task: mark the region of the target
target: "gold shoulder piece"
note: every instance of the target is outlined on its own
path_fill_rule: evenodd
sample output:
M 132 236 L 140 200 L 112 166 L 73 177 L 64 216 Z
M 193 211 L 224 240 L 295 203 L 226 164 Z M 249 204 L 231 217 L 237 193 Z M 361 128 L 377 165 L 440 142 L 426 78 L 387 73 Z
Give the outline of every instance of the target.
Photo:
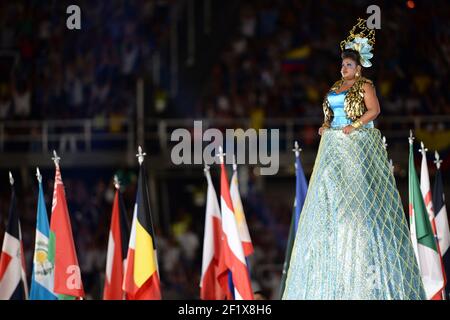
M 365 82 L 363 83 L 368 83 L 372 86 L 374 86 L 374 84 L 372 80 L 362 77 L 360 78 Z
M 332 120 L 334 115 L 331 107 L 328 100 L 327 95 L 326 95 L 323 101 L 322 105 L 324 116 L 324 122 L 321 126 L 329 128 L 331 125 Z
M 361 76 L 353 85 L 349 90 L 345 98 L 344 103 L 344 110 L 347 117 L 353 121 L 357 120 L 360 117 L 366 112 L 366 107 L 364 103 L 364 91 L 363 87 L 366 82 L 372 83 L 371 81 Z
M 343 81 L 342 79 L 337 81 L 331 86 L 330 91 L 334 91 L 338 89 L 342 86 Z

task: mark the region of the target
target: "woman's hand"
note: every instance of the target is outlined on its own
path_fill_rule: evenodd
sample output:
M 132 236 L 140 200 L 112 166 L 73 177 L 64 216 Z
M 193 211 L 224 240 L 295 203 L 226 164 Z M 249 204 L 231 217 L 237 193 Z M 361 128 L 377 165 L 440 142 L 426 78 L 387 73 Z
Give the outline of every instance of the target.
M 342 129 L 342 132 L 345 134 L 349 134 L 354 130 L 356 129 L 353 126 L 349 125 L 348 125 L 346 126 Z
M 326 128 L 324 127 L 320 127 L 318 131 L 318 134 L 321 135 L 322 135 L 324 130 L 326 130 Z

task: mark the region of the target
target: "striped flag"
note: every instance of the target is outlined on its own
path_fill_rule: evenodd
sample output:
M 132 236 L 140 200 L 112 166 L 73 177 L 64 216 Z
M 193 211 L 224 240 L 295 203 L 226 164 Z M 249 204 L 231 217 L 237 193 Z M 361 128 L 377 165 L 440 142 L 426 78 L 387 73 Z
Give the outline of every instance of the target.
M 295 197 L 293 209 L 293 214 L 291 220 L 290 228 L 286 250 L 285 259 L 283 266 L 282 275 L 280 286 L 279 296 L 280 300 L 284 292 L 286 279 L 291 257 L 293 247 L 301 212 L 303 207 L 307 192 L 307 183 L 302 166 L 300 159 L 300 152 L 301 150 L 298 145 L 297 140 L 295 143 L 295 147 L 293 150 L 295 153 L 295 164 L 296 186 Z
M 204 170 L 208 185 L 207 192 L 204 238 L 203 247 L 202 269 L 200 283 L 200 298 L 203 300 L 223 300 L 226 294 L 218 282 L 219 262 L 222 256 L 221 253 L 221 233 L 222 235 L 221 224 L 220 207 L 217 199 L 217 195 L 212 182 L 208 165 Z
M 230 192 L 231 199 L 234 210 L 236 220 L 238 229 L 239 237 L 241 240 L 244 252 L 245 257 L 250 256 L 254 251 L 244 212 L 239 190 L 237 166 L 234 160 L 233 169 L 233 173 L 231 181 Z
M 54 280 L 54 265 L 49 259 L 49 240 L 50 234 L 49 225 L 42 184 L 42 178 L 39 172 L 39 168 L 37 171 L 39 189 L 37 211 L 37 221 L 36 228 L 35 245 L 33 263 L 33 269 L 30 293 L 30 300 L 56 300 L 57 296 L 53 294 Z
M 124 276 L 124 268 L 126 264 L 127 246 L 127 240 L 129 239 L 128 222 L 126 216 L 126 212 L 121 192 L 120 191 L 120 186 L 116 176 L 115 181 L 116 192 L 113 203 L 112 214 L 110 226 L 107 255 L 103 300 L 121 300 L 125 299 L 125 292 L 122 287 Z
M 0 257 L 0 300 L 19 300 L 28 299 L 28 291 L 26 279 L 25 263 L 24 256 L 19 216 L 16 210 L 16 201 L 14 185 L 14 181 L 10 172 L 10 182 L 12 187 L 11 200 L 7 225 L 2 247 L 2 251 Z
M 53 292 L 58 295 L 58 299 L 62 300 L 69 299 L 79 299 L 84 297 L 84 290 L 74 242 L 72 235 L 72 229 L 66 199 L 65 192 L 60 170 L 58 157 L 55 152 L 55 177 L 51 219 L 50 226 L 49 251 L 49 260 L 54 264 L 54 288 Z
M 420 151 L 422 155 L 421 170 L 420 185 L 421 191 L 427 211 L 433 233 L 435 239 L 437 240 L 437 233 L 433 206 L 429 175 L 426 156 L 426 152 L 427 150 L 424 145 L 421 141 L 421 147 Z M 445 288 L 444 272 L 440 247 L 438 241 L 436 241 L 437 249 L 439 256 L 441 264 L 441 276 L 443 280 L 443 283 L 440 295 L 440 298 L 438 296 L 434 299 L 441 299 Z
M 123 287 L 127 294 L 127 299 L 134 300 L 154 300 L 161 299 L 161 295 L 159 274 L 155 238 L 152 220 L 146 178 L 145 169 L 140 159 L 140 167 L 137 192 L 132 224 L 131 235 L 130 235 L 124 281 Z
M 246 300 L 253 300 L 253 294 L 250 277 L 241 241 L 239 235 L 238 229 L 230 194 L 228 181 L 223 160 L 223 154 L 220 147 L 221 169 L 221 203 L 222 225 L 222 251 L 224 262 L 220 267 L 219 282 L 223 288 L 228 288 L 228 273 L 231 272 L 231 277 L 234 290 L 227 293 L 227 299 Z
M 440 249 L 444 266 L 444 278 L 446 286 L 446 298 L 450 300 L 450 285 L 448 281 L 448 277 L 450 276 L 450 238 L 449 221 L 445 203 L 445 197 L 444 192 L 442 175 L 440 167 L 442 160 L 439 159 L 439 154 L 435 152 L 436 161 L 435 161 L 437 169 L 435 178 L 435 182 L 433 190 L 433 203 L 435 211 L 435 218 L 436 228 L 438 239 Z
M 412 241 L 422 278 L 427 298 L 428 299 L 440 299 L 441 292 L 443 285 L 441 263 L 437 245 L 422 195 L 419 182 L 414 165 L 413 146 L 413 136 L 409 138 L 410 147 L 409 154 L 409 211 L 411 228 L 410 229 Z

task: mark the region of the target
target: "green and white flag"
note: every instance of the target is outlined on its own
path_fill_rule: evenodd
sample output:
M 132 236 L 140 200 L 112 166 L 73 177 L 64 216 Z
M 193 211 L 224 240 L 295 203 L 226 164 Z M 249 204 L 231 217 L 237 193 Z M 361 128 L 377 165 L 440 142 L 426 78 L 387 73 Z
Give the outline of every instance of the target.
M 411 238 L 418 263 L 427 298 L 428 299 L 438 300 L 442 298 L 441 293 L 444 283 L 442 275 L 441 263 L 436 242 L 422 194 L 418 177 L 414 166 L 413 143 L 413 139 L 411 136 L 409 139 L 410 146 L 409 153 L 409 210 Z

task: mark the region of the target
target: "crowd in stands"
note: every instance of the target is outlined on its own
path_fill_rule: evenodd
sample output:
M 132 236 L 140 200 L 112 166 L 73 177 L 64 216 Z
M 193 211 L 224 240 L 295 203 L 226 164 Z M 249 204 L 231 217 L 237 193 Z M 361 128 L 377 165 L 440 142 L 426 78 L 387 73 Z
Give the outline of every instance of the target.
M 280 118 L 322 117 L 322 99 L 333 83 L 340 79 L 340 42 L 346 38 L 357 17 L 365 16 L 364 1 L 357 1 L 360 5 L 349 2 L 327 1 L 284 1 L 266 0 L 254 2 L 243 1 L 239 9 L 239 23 L 233 34 L 232 41 L 228 43 L 213 68 L 209 87 L 197 109 L 197 114 L 213 118 L 251 118 L 256 127 L 261 127 L 265 119 Z M 447 22 L 449 9 L 434 2 L 415 1 L 415 9 L 408 9 L 406 1 L 395 2 L 381 1 L 381 30 L 376 31 L 373 66 L 363 71 L 364 76 L 374 81 L 382 111 L 381 117 L 433 114 L 450 114 L 449 92 L 450 36 L 450 27 Z
M 167 36 L 170 13 L 169 1 L 130 1 L 114 0 L 112 1 L 83 1 L 79 3 L 81 10 L 81 30 L 68 30 L 66 25 L 68 1 L 29 1 L 19 2 L 3 1 L 0 5 L 0 63 L 2 74 L 0 81 L 0 119 L 56 119 L 114 117 L 130 117 L 135 107 L 136 77 L 148 75 L 151 71 L 151 56 L 159 47 Z
M 125 118 L 134 116 L 137 77 L 148 77 L 152 70 L 151 56 L 169 36 L 171 0 L 82 1 L 82 28 L 88 32 L 67 31 L 65 22 L 67 1 L 0 1 L 0 120 L 98 118 Z M 210 79 L 205 84 L 205 93 L 192 112 L 195 117 L 217 119 L 250 118 L 253 128 L 263 128 L 267 119 L 297 119 L 303 117 L 323 118 L 322 99 L 333 83 L 340 78 L 340 41 L 346 38 L 357 17 L 363 17 L 369 2 L 361 0 L 354 2 L 315 0 L 262 0 L 258 1 L 239 1 L 238 23 L 230 28 L 231 41 L 226 42 L 211 71 Z M 381 30 L 377 30 L 372 68 L 362 71 L 364 76 L 374 81 L 381 106 L 381 119 L 391 116 L 450 115 L 449 85 L 450 43 L 449 6 L 440 6 L 440 1 L 413 1 L 417 7 L 409 9 L 404 1 L 387 1 L 380 1 L 382 19 Z M 63 177 L 83 281 L 88 299 L 100 299 L 102 295 L 109 226 L 114 191 L 111 179 L 113 172 L 88 179 L 76 173 L 68 174 L 63 170 Z M 198 299 L 203 235 L 204 199 L 206 195 L 206 184 L 201 173 L 195 187 L 200 187 L 199 197 L 193 194 L 183 201 L 178 198 L 168 225 L 155 228 L 163 297 L 175 299 Z M 256 186 L 242 198 L 255 251 L 250 261 L 254 289 L 260 288 L 266 298 L 276 298 L 291 214 L 291 205 L 263 196 L 271 193 Z M 28 276 L 31 272 L 35 228 L 37 192 L 35 184 L 28 182 L 17 186 L 18 208 L 21 220 Z M 10 199 L 10 191 L 3 173 L 5 183 L 0 185 L 0 242 L 3 238 Z M 135 199 L 136 174 L 129 172 L 123 189 L 129 220 Z M 50 216 L 53 187 L 52 174 L 49 170 L 44 186 L 48 211 Z M 314 143 L 305 134 L 316 137 L 318 125 L 302 127 L 303 144 Z M 146 88 L 155 92 L 155 99 L 167 99 L 167 88 Z M 290 179 L 280 190 L 294 190 Z M 180 188 L 185 184 L 181 177 L 177 184 Z

